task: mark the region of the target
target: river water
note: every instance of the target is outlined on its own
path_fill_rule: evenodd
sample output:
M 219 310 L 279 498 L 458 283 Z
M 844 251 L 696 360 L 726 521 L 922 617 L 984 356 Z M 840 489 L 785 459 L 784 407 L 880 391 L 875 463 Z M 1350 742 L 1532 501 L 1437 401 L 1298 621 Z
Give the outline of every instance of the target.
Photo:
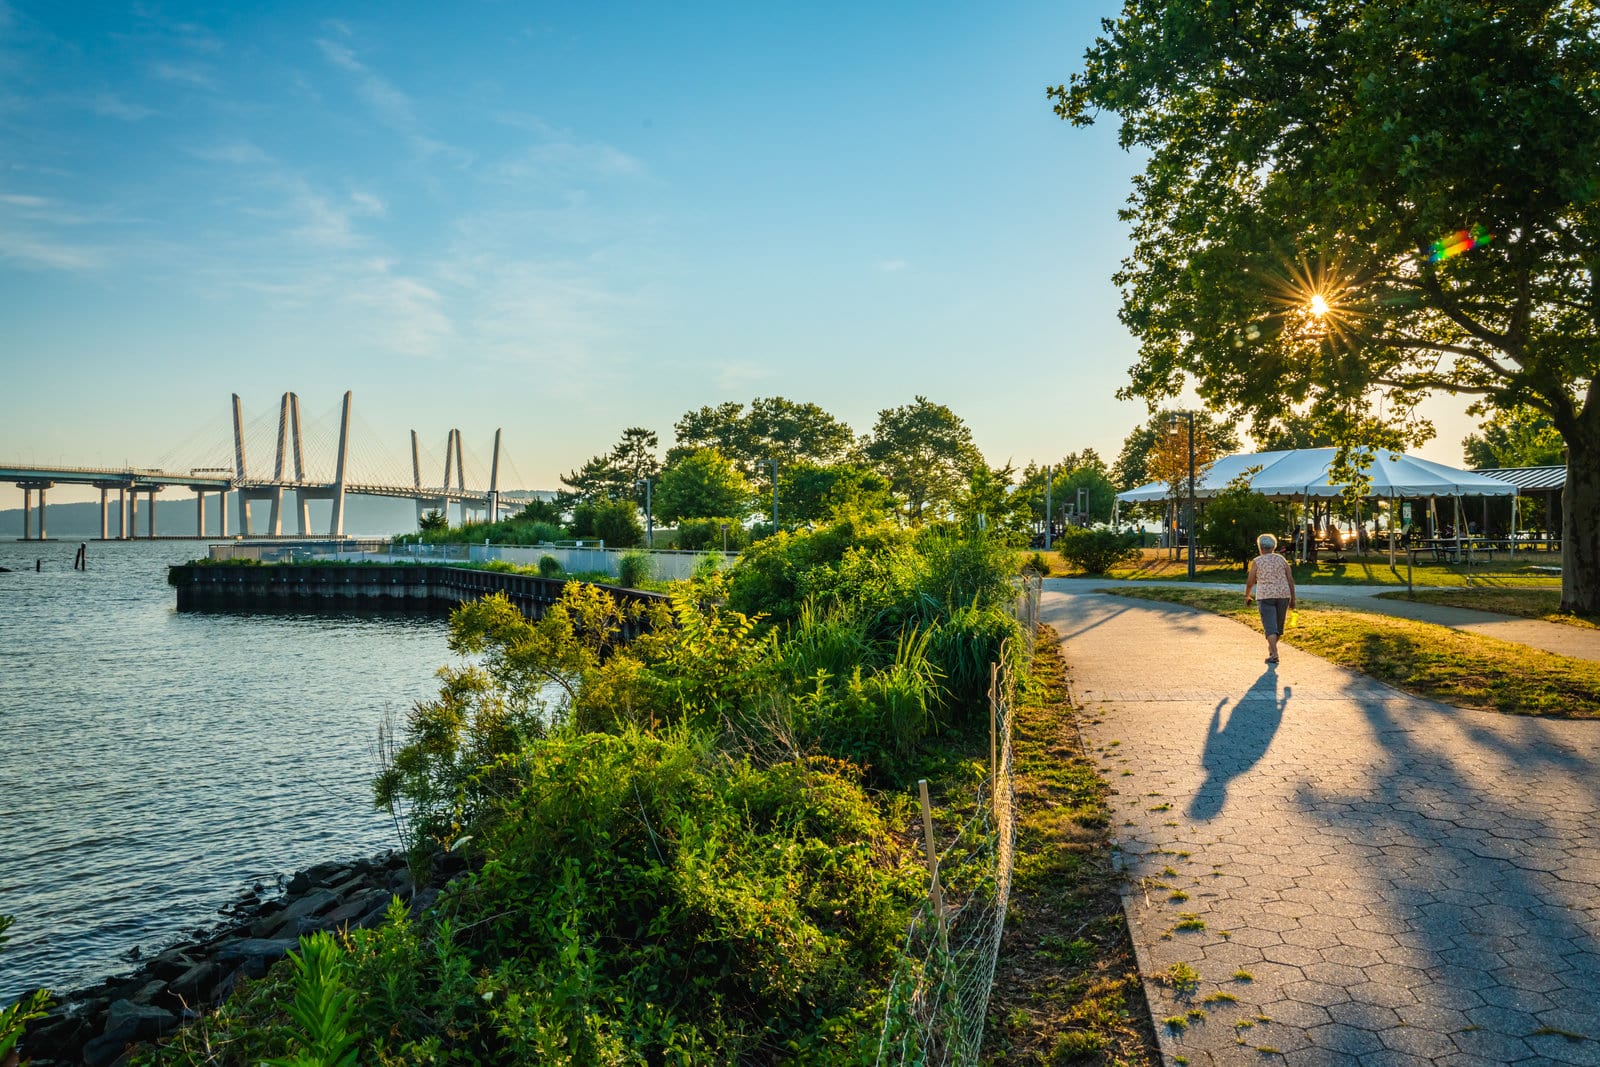
M 370 796 L 376 732 L 387 710 L 401 718 L 414 701 L 436 693 L 435 669 L 451 660 L 442 618 L 176 613 L 165 567 L 205 552 L 197 542 L 89 543 L 87 573 L 71 569 L 78 542 L 1 543 L 0 624 L 0 912 L 15 916 L 11 943 L 0 949 L 0 1001 L 38 986 L 67 990 L 125 970 L 135 948 L 147 955 L 217 919 L 216 910 L 244 889 L 321 860 L 359 857 L 399 844 L 388 814 L 373 811 Z

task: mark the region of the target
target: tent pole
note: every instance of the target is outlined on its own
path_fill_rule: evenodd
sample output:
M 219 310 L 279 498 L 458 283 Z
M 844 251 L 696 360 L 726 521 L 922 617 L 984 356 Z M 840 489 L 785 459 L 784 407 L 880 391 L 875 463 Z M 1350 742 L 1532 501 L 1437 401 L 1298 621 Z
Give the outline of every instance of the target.
M 1513 495 L 1511 505 L 1511 519 L 1509 549 L 1509 554 L 1514 561 L 1518 528 L 1520 496 L 1520 491 Z
M 1396 553 L 1395 546 L 1395 499 L 1392 494 L 1389 499 L 1388 516 L 1389 562 L 1392 569 L 1395 564 Z

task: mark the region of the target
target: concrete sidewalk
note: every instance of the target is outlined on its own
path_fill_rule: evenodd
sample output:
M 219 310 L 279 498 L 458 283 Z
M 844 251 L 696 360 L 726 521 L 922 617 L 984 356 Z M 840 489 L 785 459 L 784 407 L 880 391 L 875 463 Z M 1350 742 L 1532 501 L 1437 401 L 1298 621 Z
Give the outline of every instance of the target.
M 1580 659 L 1600 661 L 1600 630 L 1473 610 L 1377 596 L 1397 591 L 1394 585 L 1299 585 L 1298 599 L 1433 623 Z M 1170 586 L 1234 591 L 1242 595 L 1242 583 L 1169 583 L 1147 580 L 1072 578 L 1046 579 L 1044 589 L 1065 592 L 1089 592 L 1104 588 Z
M 1174 605 L 1047 591 L 1041 613 L 1063 638 L 1074 694 L 1087 710 L 1086 738 L 1115 788 L 1113 829 L 1129 872 L 1124 901 L 1168 1063 L 1416 1064 L 1600 1063 L 1600 770 L 1600 723 L 1513 718 L 1420 701 L 1285 645 L 1280 667 L 1267 668 L 1263 638 L 1233 621 Z M 1189 995 L 1154 980 L 1182 963 L 1200 974 L 1198 989 Z M 1185 1016 L 1182 1030 L 1163 1021 Z

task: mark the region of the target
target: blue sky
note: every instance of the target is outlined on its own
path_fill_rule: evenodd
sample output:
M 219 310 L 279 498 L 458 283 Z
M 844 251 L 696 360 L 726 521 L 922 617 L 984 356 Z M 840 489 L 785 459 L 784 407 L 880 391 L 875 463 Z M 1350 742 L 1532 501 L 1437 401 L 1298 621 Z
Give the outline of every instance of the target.
M 439 455 L 449 426 L 461 427 L 470 454 L 485 457 L 496 425 L 522 481 L 543 488 L 635 424 L 663 432 L 689 407 L 774 394 L 818 403 L 864 432 L 879 410 L 924 394 L 963 415 L 991 462 L 1051 459 L 1090 445 L 1110 459 L 1145 409 L 1113 398 L 1134 355 L 1110 280 L 1127 242 L 1116 213 L 1139 161 L 1116 148 L 1114 124 L 1076 131 L 1052 116 L 1043 88 L 1068 77 L 1112 3 L 646 4 L 471 3 L 325 5 L 0 2 L 0 459 L 91 465 L 192 463 L 226 432 L 229 393 L 241 393 L 249 417 L 275 410 L 282 391 L 297 390 L 308 417 L 330 415 L 348 388 L 374 453 L 405 457 L 411 428 Z M 1429 456 L 1457 463 L 1464 420 L 1446 417 Z

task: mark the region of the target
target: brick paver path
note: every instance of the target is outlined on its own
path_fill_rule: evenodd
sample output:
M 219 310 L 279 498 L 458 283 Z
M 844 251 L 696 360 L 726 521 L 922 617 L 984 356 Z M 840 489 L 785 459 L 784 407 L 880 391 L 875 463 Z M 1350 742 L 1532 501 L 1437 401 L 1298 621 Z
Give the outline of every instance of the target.
M 1417 1064 L 1600 1063 L 1600 723 L 1521 718 L 1451 708 L 1413 698 L 1286 645 L 1278 668 L 1264 666 L 1264 640 L 1236 622 L 1174 605 L 1089 594 L 1045 593 L 1042 616 L 1062 637 L 1076 698 L 1087 708 L 1086 738 L 1115 788 L 1113 829 L 1129 872 L 1124 899 L 1168 1063 Z M 1198 990 L 1185 995 L 1152 979 L 1182 963 L 1199 973 Z M 1201 1009 L 1181 1030 L 1162 1022 Z

